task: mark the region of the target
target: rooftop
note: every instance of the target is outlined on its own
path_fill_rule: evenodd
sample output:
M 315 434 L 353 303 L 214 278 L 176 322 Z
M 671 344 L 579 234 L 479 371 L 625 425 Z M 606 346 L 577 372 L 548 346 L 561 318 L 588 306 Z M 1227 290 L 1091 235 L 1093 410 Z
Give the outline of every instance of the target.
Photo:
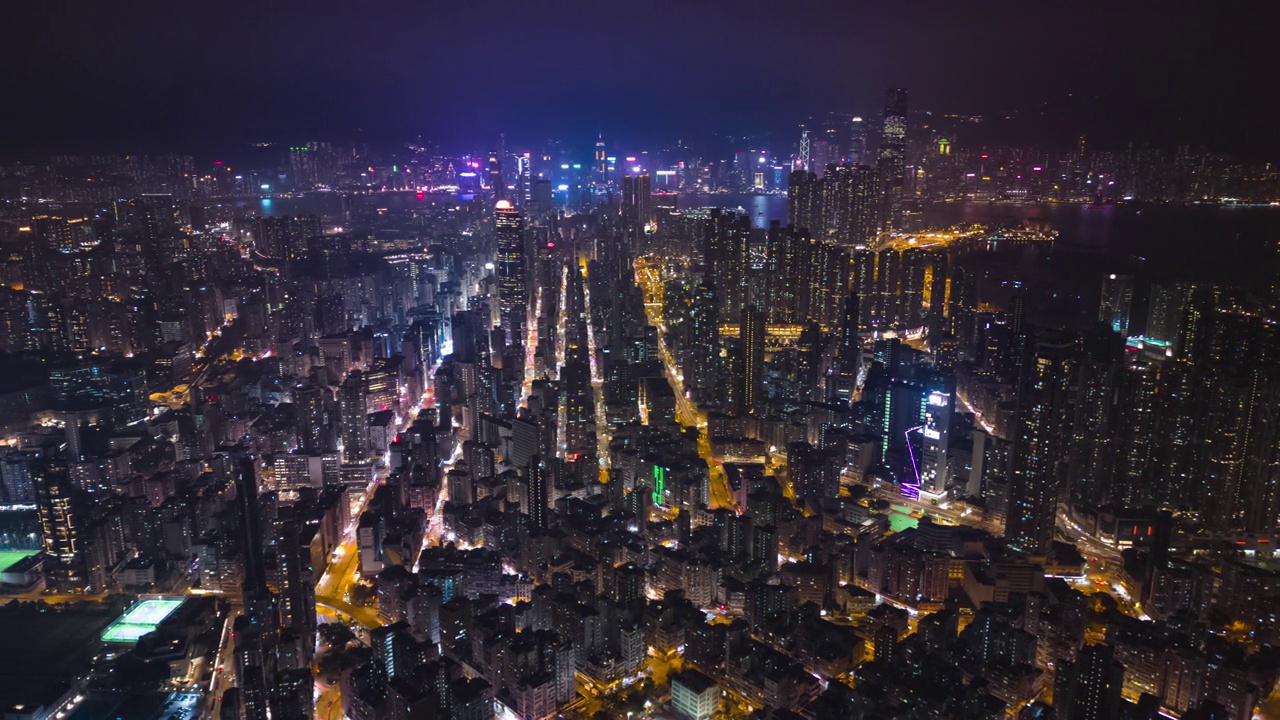
M 687 669 L 671 676 L 672 683 L 678 683 L 696 694 L 702 694 L 716 686 L 715 681 L 699 671 L 692 669 Z
M 132 606 L 117 620 L 104 630 L 101 637 L 104 642 L 123 643 L 133 643 L 143 636 L 155 630 L 158 625 L 182 605 L 186 598 L 169 596 L 170 597 L 154 597 L 141 599 Z

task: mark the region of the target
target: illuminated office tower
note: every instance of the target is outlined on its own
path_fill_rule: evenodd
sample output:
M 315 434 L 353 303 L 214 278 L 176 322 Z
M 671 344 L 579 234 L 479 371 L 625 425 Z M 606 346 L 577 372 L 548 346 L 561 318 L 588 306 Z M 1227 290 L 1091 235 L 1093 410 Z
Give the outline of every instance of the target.
M 518 190 L 517 199 L 521 207 L 529 207 L 533 200 L 532 156 L 528 151 L 517 157 L 517 168 Z
M 1115 332 L 1128 337 L 1133 286 L 1133 277 L 1128 275 L 1118 275 L 1113 273 L 1104 278 L 1102 286 L 1098 320 L 1105 323 Z
M 1075 343 L 1068 337 L 1047 335 L 1030 348 L 1023 360 L 1016 405 L 1015 433 L 1013 439 L 1013 463 L 1006 531 L 1007 542 L 1014 548 L 1030 554 L 1039 554 L 1048 550 L 1052 539 L 1060 488 L 1065 484 L 1068 461 L 1068 441 L 1070 436 L 1072 396 L 1076 379 Z
M 887 229 L 897 229 L 901 224 L 903 189 L 905 178 L 905 165 L 908 93 L 903 87 L 886 90 L 880 151 L 877 167 L 880 177 L 882 203 L 881 226 Z
M 829 112 L 821 116 L 811 118 L 802 125 L 802 129 L 807 133 L 810 145 L 810 160 L 808 168 L 812 169 L 819 175 L 825 175 L 829 165 L 838 165 L 848 160 L 852 144 L 855 118 L 847 113 Z
M 594 164 L 597 175 L 596 179 L 599 184 L 606 185 L 608 181 L 608 168 L 607 153 L 603 139 L 602 134 L 599 134 L 595 145 Z
M 943 384 L 939 383 L 929 389 L 926 399 L 921 447 L 922 451 L 919 460 L 920 486 L 921 492 L 939 495 L 947 489 L 949 456 L 948 449 L 950 421 L 953 410 L 953 402 L 952 394 Z
M 868 143 L 869 127 L 862 117 L 856 116 L 851 119 L 850 145 L 848 153 L 848 161 L 856 165 L 864 165 L 871 164 L 872 159 L 868 150 Z
M 502 177 L 502 172 L 500 154 L 496 151 L 491 151 L 489 155 L 487 174 L 490 191 L 494 200 L 499 201 L 503 200 L 506 196 L 506 188 L 505 183 Z
M 497 239 L 497 269 L 501 323 L 509 344 L 522 338 L 522 334 L 526 320 L 527 297 L 525 248 L 522 215 L 509 201 L 499 200 L 495 208 L 495 228 Z

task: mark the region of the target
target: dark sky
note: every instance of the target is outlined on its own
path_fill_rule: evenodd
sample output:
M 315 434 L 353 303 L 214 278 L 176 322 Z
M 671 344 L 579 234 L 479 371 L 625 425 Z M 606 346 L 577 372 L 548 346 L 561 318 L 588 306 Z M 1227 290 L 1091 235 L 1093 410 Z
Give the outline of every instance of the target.
M 7 78 L 0 113 L 0 156 L 101 149 L 214 151 L 226 144 L 256 139 L 291 141 L 319 137 L 384 141 L 421 134 L 455 148 L 465 143 L 487 144 L 501 130 L 516 143 L 550 137 L 577 139 L 597 131 L 640 142 L 715 132 L 736 133 L 788 130 L 806 115 L 832 109 L 874 114 L 884 87 L 909 87 L 913 109 L 989 113 L 1052 101 L 1068 123 L 1105 143 L 1127 139 L 1201 143 L 1247 155 L 1272 158 L 1280 145 L 1272 126 L 1277 102 L 1270 79 L 1278 63 L 1262 50 L 1263 19 L 1244 2 L 1193 3 L 940 1 L 776 0 L 589 0 L 264 0 L 232 2 L 31 0 L 18 15 L 8 10 L 0 57 Z

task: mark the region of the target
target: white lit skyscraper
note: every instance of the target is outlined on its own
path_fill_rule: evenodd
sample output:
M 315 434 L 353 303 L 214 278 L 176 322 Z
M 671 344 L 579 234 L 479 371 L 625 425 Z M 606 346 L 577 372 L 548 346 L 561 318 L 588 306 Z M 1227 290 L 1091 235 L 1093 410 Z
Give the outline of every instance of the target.
M 1133 288 L 1133 277 L 1128 275 L 1119 275 L 1112 273 L 1103 279 L 1098 318 L 1100 322 L 1106 323 L 1113 331 L 1125 336 L 1129 333 L 1130 312 Z
M 522 213 L 508 201 L 500 199 L 495 206 L 495 228 L 497 243 L 497 258 L 496 267 L 498 279 L 500 311 L 503 329 L 507 332 L 508 343 L 519 337 L 524 327 L 527 303 L 526 296 L 526 265 Z
M 952 394 L 944 388 L 934 388 L 927 395 L 922 432 L 922 450 L 919 469 L 921 491 L 925 493 L 940 494 L 945 491 L 947 480 L 949 429 L 953 403 Z

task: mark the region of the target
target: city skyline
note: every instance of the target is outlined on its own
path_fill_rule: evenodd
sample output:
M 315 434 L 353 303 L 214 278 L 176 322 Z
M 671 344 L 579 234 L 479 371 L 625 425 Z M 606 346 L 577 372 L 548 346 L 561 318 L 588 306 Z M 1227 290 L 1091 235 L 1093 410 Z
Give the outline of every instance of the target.
M 751 134 L 787 132 L 799 118 L 830 110 L 872 115 L 884 86 L 910 86 L 920 109 L 995 117 L 1011 112 L 1036 119 L 1036 132 L 1064 143 L 1083 132 L 1101 143 L 1205 144 L 1213 149 L 1274 159 L 1277 145 L 1252 119 L 1276 111 L 1271 94 L 1250 91 L 1247 70 L 1263 60 L 1250 36 L 1262 32 L 1241 3 L 1163 13 L 1135 7 L 1049 7 L 1000 2 L 962 9 L 942 1 L 923 7 L 806 3 L 794 7 L 753 0 L 725 12 L 715 4 L 612 8 L 580 3 L 545 9 L 520 2 L 488 7 L 358 9 L 341 4 L 173 7 L 155 13 L 135 5 L 109 13 L 77 0 L 28 9 L 29 28 L 4 49 L 18 82 L 13 93 L 33 100 L 7 119 L 0 155 L 40 152 L 212 152 L 263 140 L 284 142 L 304 136 L 385 144 L 421 137 L 452 146 L 485 143 L 503 131 L 529 144 L 546 137 L 584 138 L 601 131 L 649 144 L 702 133 Z
M 5 48 L 19 77 L 0 141 L 0 653 L 0 711 L 16 720 L 1280 720 L 1280 167 L 1261 118 L 1276 101 L 1236 70 L 1265 62 L 1237 7 L 1168 8 L 922 3 L 546 4 L 508 2 L 403 7 L 269 0 L 257 5 L 78 7 L 80 0 L 50 0 Z

